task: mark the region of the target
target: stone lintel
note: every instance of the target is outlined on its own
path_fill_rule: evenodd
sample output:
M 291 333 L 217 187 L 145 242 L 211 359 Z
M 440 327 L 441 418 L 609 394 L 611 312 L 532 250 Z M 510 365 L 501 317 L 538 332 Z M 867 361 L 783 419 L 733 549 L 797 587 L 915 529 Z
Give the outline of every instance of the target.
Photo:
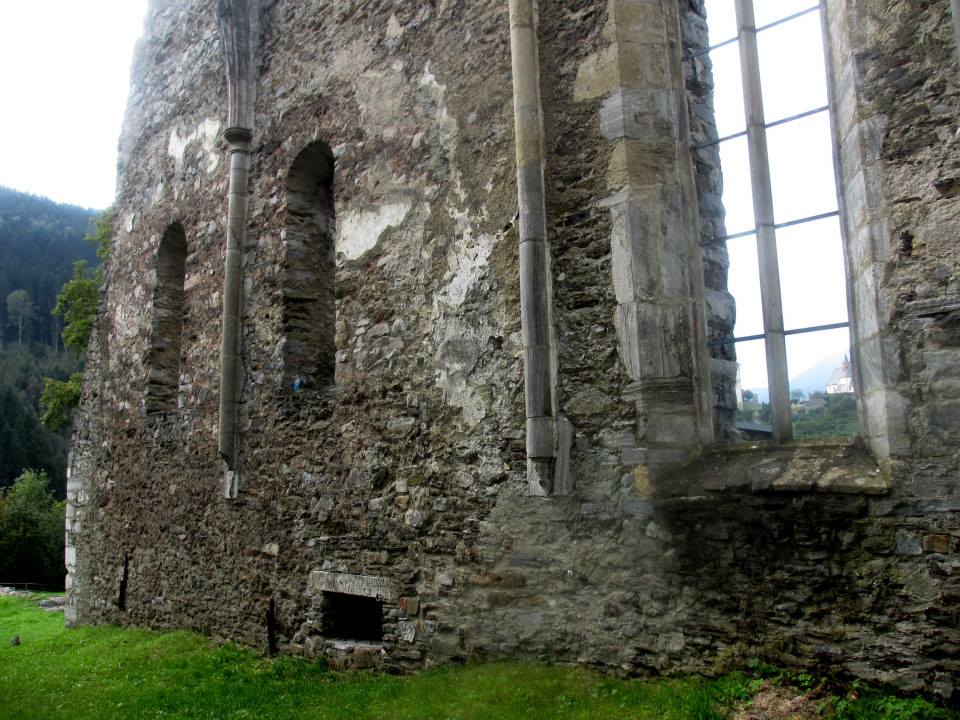
M 308 581 L 308 592 L 314 594 L 322 592 L 331 592 L 376 598 L 392 603 L 396 602 L 398 595 L 392 584 L 387 578 L 372 576 L 314 570 L 310 573 Z

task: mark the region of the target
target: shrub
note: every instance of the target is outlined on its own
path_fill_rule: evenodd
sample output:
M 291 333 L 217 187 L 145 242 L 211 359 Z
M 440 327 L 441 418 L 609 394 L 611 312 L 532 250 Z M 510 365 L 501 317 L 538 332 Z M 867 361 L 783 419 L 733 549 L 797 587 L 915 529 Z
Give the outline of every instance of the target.
M 65 572 L 63 557 L 64 539 L 64 502 L 58 502 L 51 491 L 46 473 L 27 469 L 15 481 L 12 487 L 0 490 L 0 583 L 36 583 L 46 587 L 62 589 Z

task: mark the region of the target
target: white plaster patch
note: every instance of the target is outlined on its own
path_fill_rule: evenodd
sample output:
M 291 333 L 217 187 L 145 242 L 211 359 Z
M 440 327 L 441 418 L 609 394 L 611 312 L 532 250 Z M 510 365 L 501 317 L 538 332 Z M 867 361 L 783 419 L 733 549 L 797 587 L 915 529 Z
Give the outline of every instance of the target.
M 138 334 L 139 327 L 136 316 L 129 312 L 125 304 L 121 304 L 116 307 L 114 325 L 116 334 L 122 338 L 132 338 Z
M 448 212 L 456 225 L 456 239 L 452 249 L 447 256 L 448 271 L 445 277 L 445 285 L 435 296 L 435 312 L 439 303 L 454 308 L 462 305 L 469 291 L 486 270 L 495 239 L 491 235 L 482 233 L 475 238 L 469 209 L 450 208 Z M 461 201 L 466 204 L 467 198 L 457 174 L 454 191 Z M 487 217 L 486 207 L 481 205 L 477 214 L 481 220 Z
M 407 81 L 403 73 L 403 65 L 394 63 L 389 69 L 363 71 L 353 81 L 357 101 L 360 107 L 361 124 L 370 135 L 381 135 L 386 140 L 392 140 L 398 132 L 398 121 L 408 122 L 403 114 L 398 115 L 398 108 L 402 105 Z
M 481 352 L 481 344 L 460 321 L 454 319 L 442 327 L 443 339 L 440 343 L 436 354 L 437 384 L 441 389 L 445 402 L 451 406 L 461 408 L 466 423 L 475 427 L 486 415 L 486 409 L 482 398 L 476 393 L 470 378 L 478 363 Z
M 455 151 L 457 143 L 458 124 L 455 118 L 449 114 L 445 101 L 445 86 L 438 83 L 436 77 L 430 70 L 430 63 L 428 60 L 419 81 L 419 85 L 430 92 L 434 96 L 438 109 L 434 122 L 439 134 L 439 139 L 442 147 L 446 148 L 451 159 L 455 159 Z
M 433 95 L 438 109 L 434 119 L 441 146 L 447 151 L 453 170 L 454 193 L 461 207 L 451 207 L 448 211 L 456 226 L 456 241 L 447 258 L 449 270 L 445 277 L 445 284 L 434 297 L 434 315 L 439 316 L 439 305 L 455 308 L 462 305 L 469 291 L 486 270 L 494 241 L 493 237 L 486 234 L 474 235 L 470 209 L 460 209 L 469 206 L 467 195 L 463 188 L 461 176 L 456 159 L 456 152 L 458 141 L 458 124 L 455 118 L 449 114 L 445 101 L 445 86 L 439 83 L 432 72 L 428 60 L 419 79 L 419 86 Z M 480 220 L 486 219 L 486 208 L 482 207 L 473 214 Z
M 349 43 L 336 53 L 330 67 L 330 73 L 333 77 L 349 81 L 365 70 L 374 60 L 374 54 L 371 40 L 361 39 Z
M 386 32 L 386 37 L 392 39 L 398 38 L 403 34 L 403 30 L 395 14 L 392 14 L 388 21 Z
M 345 255 L 348 260 L 355 260 L 376 246 L 383 232 L 389 227 L 401 224 L 412 207 L 412 200 L 403 200 L 382 205 L 373 210 L 348 211 L 339 224 L 336 240 L 336 252 Z
M 487 234 L 481 234 L 474 240 L 469 237 L 447 257 L 451 271 L 448 275 L 449 279 L 445 285 L 438 294 L 438 301 L 452 307 L 458 307 L 463 304 L 469 291 L 481 276 L 485 273 L 493 246 L 493 237 Z
M 201 142 L 203 152 L 208 156 L 206 171 L 208 174 L 214 171 L 219 163 L 220 157 L 214 151 L 215 144 L 221 125 L 220 120 L 215 118 L 206 118 L 193 131 L 185 135 L 181 135 L 179 129 L 175 127 L 172 131 L 169 139 L 167 151 L 169 156 L 173 159 L 178 169 L 182 166 L 187 146 L 196 141 Z

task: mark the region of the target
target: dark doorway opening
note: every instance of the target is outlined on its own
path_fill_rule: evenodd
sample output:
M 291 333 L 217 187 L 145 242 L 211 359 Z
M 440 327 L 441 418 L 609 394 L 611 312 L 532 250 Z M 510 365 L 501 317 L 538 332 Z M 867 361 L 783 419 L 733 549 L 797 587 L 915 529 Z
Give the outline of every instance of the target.
M 276 655 L 278 649 L 277 638 L 276 615 L 276 607 L 274 599 L 270 598 L 266 616 L 266 624 L 268 652 L 271 657 Z
M 124 553 L 123 568 L 118 593 L 117 606 L 120 611 L 126 611 L 126 603 L 127 589 L 129 578 L 129 553 Z
M 383 619 L 382 602 L 376 598 L 332 592 L 323 592 L 323 636 L 330 638 L 375 641 L 383 640 Z

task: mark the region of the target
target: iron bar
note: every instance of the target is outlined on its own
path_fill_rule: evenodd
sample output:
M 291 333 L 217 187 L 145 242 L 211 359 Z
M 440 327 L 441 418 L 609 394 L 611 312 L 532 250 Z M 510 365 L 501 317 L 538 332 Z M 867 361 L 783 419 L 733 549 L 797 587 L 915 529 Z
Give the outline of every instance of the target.
M 785 23 L 812 12 L 820 10 L 820 5 L 815 5 L 754 29 L 755 32 L 761 32 Z M 700 57 L 712 51 L 733 43 L 739 40 L 739 33 L 738 35 L 719 42 L 711 46 L 699 50 L 686 56 L 685 60 L 691 60 Z M 957 0 L 952 1 L 957 2 Z
M 830 105 L 824 106 L 809 110 L 787 117 L 776 120 L 766 124 L 766 129 L 801 119 L 805 117 L 829 110 Z M 713 140 L 692 147 L 695 151 L 721 144 L 728 141 L 747 135 L 747 131 L 744 130 Z
M 783 331 L 784 336 L 809 333 L 849 327 L 850 325 L 849 320 L 844 322 L 832 323 L 788 330 Z M 707 346 L 716 347 L 750 341 L 761 340 L 765 338 L 765 333 L 734 337 L 709 342 Z

